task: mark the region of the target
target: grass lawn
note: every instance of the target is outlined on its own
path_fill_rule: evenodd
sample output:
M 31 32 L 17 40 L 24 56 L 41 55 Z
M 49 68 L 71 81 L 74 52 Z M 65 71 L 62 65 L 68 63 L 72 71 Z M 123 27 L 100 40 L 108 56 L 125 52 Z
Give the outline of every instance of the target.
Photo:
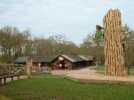
M 6 85 L 0 87 L 0 96 L 1 94 L 0 100 L 133 100 L 134 98 L 134 85 L 117 85 L 99 84 L 83 84 L 77 81 L 73 81 L 69 79 L 62 77 L 58 76 L 46 75 L 42 75 L 38 76 L 34 76 L 32 79 L 20 80 L 11 82 Z M 57 99 L 54 99 L 55 98 Z
M 98 66 L 93 68 L 95 70 L 96 70 L 97 73 L 101 74 L 105 74 L 105 67 L 103 66 Z
M 92 68 L 95 69 L 97 73 L 104 74 L 105 74 L 105 67 L 103 66 L 100 66 Z M 130 67 L 128 70 L 128 74 L 130 75 L 134 75 L 134 67 Z

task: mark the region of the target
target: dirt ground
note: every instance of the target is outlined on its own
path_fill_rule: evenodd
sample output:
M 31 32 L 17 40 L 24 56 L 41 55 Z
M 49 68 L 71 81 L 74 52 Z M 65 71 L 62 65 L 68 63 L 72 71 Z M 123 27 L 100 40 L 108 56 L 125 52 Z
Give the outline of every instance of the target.
M 104 81 L 102 80 L 107 81 L 117 81 L 130 82 L 134 82 L 134 76 L 129 76 L 121 77 L 107 76 L 100 74 L 96 73 L 96 71 L 91 67 L 87 67 L 85 68 L 74 70 L 64 70 L 66 71 L 62 70 L 56 70 L 52 71 L 52 74 L 55 75 L 63 75 L 68 76 L 75 79 L 91 80 L 97 80 Z
M 85 67 L 87 68 L 83 68 L 74 70 L 55 70 L 51 71 L 51 74 L 55 75 L 59 75 L 64 76 L 62 75 L 69 77 L 74 78 L 72 79 L 87 80 L 95 80 L 100 81 L 98 80 L 103 81 L 119 81 L 126 82 L 130 82 L 134 83 L 134 76 L 117 77 L 110 76 L 106 76 L 102 74 L 96 73 L 96 70 L 93 69 L 93 67 Z M 21 76 L 20 79 L 24 79 L 28 77 L 25 75 L 23 76 Z M 12 80 L 9 78 L 8 77 L 7 82 L 9 82 Z M 17 77 L 15 77 L 14 80 L 17 80 Z

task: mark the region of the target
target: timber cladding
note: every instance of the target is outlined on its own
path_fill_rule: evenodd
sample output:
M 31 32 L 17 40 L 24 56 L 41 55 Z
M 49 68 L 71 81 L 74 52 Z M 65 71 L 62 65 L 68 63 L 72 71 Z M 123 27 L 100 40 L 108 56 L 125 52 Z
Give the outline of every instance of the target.
M 121 14 L 121 13 L 118 9 L 112 10 L 113 9 L 109 10 L 105 17 L 104 18 L 103 22 L 104 24 L 104 47 L 105 61 L 106 71 L 106 75 L 119 76 L 123 76 L 127 74 L 126 67 L 125 67 L 124 50 L 123 39 L 124 35 L 122 31 Z
M 49 56 L 43 57 L 31 57 L 32 61 L 32 71 L 35 72 L 36 72 L 46 69 L 46 67 L 49 67 L 55 70 L 56 68 L 56 70 L 59 69 L 64 69 L 62 70 L 67 69 L 74 69 L 82 67 L 86 67 L 91 65 L 94 64 L 94 57 L 92 56 L 76 55 L 72 55 L 60 54 L 62 55 L 57 55 L 53 57 L 47 57 Z M 19 57 L 19 58 L 15 60 L 16 65 L 17 64 L 21 64 L 25 65 L 27 64 L 26 60 L 27 62 L 27 57 Z
M 93 60 L 94 59 L 90 59 L 84 56 L 82 56 L 74 55 L 76 56 L 72 55 L 59 55 L 54 59 L 52 60 L 51 65 L 53 69 L 74 69 L 82 67 L 85 67 L 91 65 L 91 64 Z

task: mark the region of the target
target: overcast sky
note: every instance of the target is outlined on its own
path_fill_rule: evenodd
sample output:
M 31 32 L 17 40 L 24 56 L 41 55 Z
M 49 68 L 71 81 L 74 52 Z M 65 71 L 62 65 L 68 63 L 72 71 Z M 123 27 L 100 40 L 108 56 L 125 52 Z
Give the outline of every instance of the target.
M 127 23 L 130 27 L 134 29 L 134 0 L 0 0 L 0 27 L 7 25 L 15 26 L 21 29 L 30 29 L 32 33 L 33 36 L 43 37 L 47 37 L 51 35 L 59 34 L 63 34 L 67 37 L 66 38 L 78 44 L 82 42 L 82 41 L 86 36 L 88 34 L 95 31 L 95 25 L 98 24 L 102 25 L 102 21 L 103 17 L 110 8 L 119 8 L 123 14 L 122 18 L 123 20 L 123 24 Z

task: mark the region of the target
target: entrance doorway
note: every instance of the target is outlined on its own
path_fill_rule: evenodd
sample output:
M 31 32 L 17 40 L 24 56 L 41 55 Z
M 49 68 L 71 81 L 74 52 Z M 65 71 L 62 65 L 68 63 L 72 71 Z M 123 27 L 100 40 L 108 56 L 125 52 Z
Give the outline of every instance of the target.
M 58 66 L 58 68 L 64 70 L 65 68 L 65 61 L 63 60 L 61 61 L 59 61 Z
M 64 68 L 65 70 L 65 59 L 63 57 L 59 57 L 58 60 L 58 68 L 63 70 Z

